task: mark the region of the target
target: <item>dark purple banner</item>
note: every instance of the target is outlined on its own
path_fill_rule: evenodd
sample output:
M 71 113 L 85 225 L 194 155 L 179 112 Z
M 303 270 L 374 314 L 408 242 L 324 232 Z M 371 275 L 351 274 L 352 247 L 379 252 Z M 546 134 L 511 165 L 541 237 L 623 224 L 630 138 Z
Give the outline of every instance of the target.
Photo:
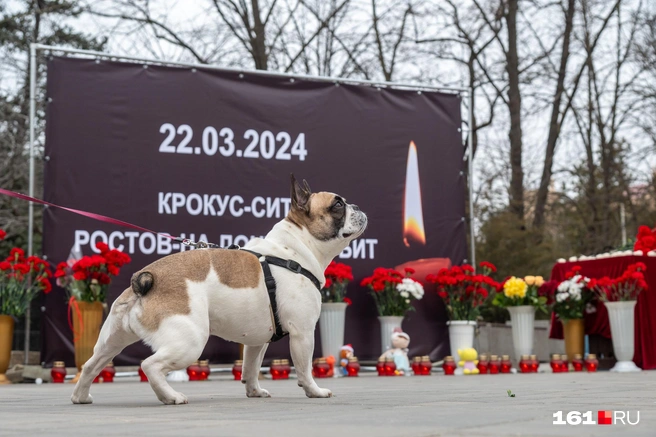
M 369 229 L 337 258 L 353 267 L 355 278 L 347 293 L 354 303 L 347 309 L 345 343 L 351 343 L 362 360 L 380 355 L 380 333 L 374 301 L 358 282 L 379 266 L 392 267 L 411 260 L 444 257 L 459 265 L 466 256 L 465 183 L 459 95 L 378 88 L 243 73 L 172 67 L 54 57 L 48 64 L 48 94 L 44 196 L 49 202 L 106 215 L 165 233 L 227 245 L 234 243 L 243 245 L 254 236 L 263 236 L 289 210 L 289 176 L 292 172 L 300 179 L 307 179 L 313 191 L 335 191 L 369 214 Z M 109 304 L 128 286 L 132 273 L 156 259 L 185 249 L 166 238 L 105 224 L 50 207 L 44 212 L 43 251 L 52 263 L 65 261 L 72 250 L 91 255 L 100 240 L 131 255 L 132 261 L 111 284 Z M 411 354 L 434 354 L 446 338 L 444 307 L 429 288 L 402 326 L 412 337 Z M 64 360 L 73 365 L 72 334 L 67 321 L 66 291 L 57 288 L 44 298 L 42 361 Z M 238 357 L 238 345 L 212 337 L 202 357 L 226 363 Z M 151 353 L 148 347 L 135 343 L 116 358 L 116 364 L 136 364 Z M 288 357 L 287 339 L 269 346 L 267 357 Z M 318 334 L 315 355 L 321 354 Z

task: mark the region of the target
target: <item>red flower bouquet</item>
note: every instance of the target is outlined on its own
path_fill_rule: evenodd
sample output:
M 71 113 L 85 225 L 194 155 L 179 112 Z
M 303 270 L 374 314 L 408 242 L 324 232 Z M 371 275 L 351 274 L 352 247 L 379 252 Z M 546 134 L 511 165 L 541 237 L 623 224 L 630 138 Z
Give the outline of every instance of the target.
M 634 251 L 642 250 L 644 254 L 647 254 L 649 251 L 656 250 L 656 232 L 651 229 L 647 226 L 639 226 L 638 232 L 634 246 Z
M 33 298 L 41 291 L 48 294 L 52 288 L 49 279 L 51 272 L 46 261 L 36 256 L 31 256 L 26 258 L 23 250 L 15 247 L 11 250 L 9 255 L 5 260 L 0 262 L 0 314 L 18 317 L 24 314 Z M 6 233 L 0 229 L 0 240 L 4 239 Z
M 383 268 L 376 268 L 372 276 L 363 279 L 361 285 L 369 288 L 376 304 L 380 316 L 405 316 L 406 312 L 414 309 L 411 304 L 412 300 L 419 300 L 423 298 L 424 290 L 422 285 L 417 281 L 410 277 L 415 271 L 410 268 L 405 268 L 405 275 L 393 269 Z
M 438 294 L 443 300 L 447 308 L 450 320 L 457 320 L 474 321 L 478 317 L 481 306 L 487 298 L 490 292 L 494 292 L 500 289 L 501 285 L 496 282 L 489 275 L 497 270 L 493 264 L 485 261 L 479 264 L 483 270 L 483 274 L 474 274 L 474 268 L 470 265 L 454 266 L 448 269 L 442 269 L 436 274 L 431 274 L 426 277 L 426 281 L 437 285 Z
M 322 302 L 326 303 L 339 302 L 345 302 L 350 305 L 351 300 L 345 297 L 347 287 L 349 282 L 353 280 L 353 276 L 351 267 L 345 264 L 332 261 L 326 269 L 324 273 L 326 280 L 325 284 L 321 291 Z
M 71 297 L 78 301 L 89 302 L 106 302 L 106 292 L 111 282 L 111 279 L 120 273 L 120 268 L 132 261 L 128 255 L 116 249 L 110 250 L 107 244 L 100 242 L 95 247 L 100 251 L 99 255 L 84 256 L 80 260 L 59 263 L 55 275 L 58 285 L 67 289 Z
M 639 262 L 628 266 L 625 272 L 619 277 L 612 279 L 605 277 L 598 279 L 589 279 L 588 287 L 596 291 L 599 298 L 603 301 L 617 302 L 618 301 L 633 301 L 637 300 L 639 293 L 648 289 L 648 285 L 645 280 L 643 272 L 646 270 L 646 264 Z

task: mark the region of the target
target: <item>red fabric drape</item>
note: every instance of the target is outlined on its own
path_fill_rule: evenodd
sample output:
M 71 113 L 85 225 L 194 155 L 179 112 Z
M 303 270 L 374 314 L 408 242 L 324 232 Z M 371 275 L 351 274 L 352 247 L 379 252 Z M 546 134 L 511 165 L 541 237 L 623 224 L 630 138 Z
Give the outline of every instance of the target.
M 656 319 L 649 316 L 656 312 L 656 257 L 623 256 L 603 259 L 574 262 L 558 263 L 552 268 L 551 280 L 564 281 L 566 272 L 576 265 L 581 266 L 581 274 L 591 278 L 600 278 L 607 275 L 611 278 L 620 276 L 631 263 L 642 262 L 647 266 L 645 277 L 650 289 L 640 294 L 635 312 L 635 345 L 634 362 L 643 369 L 656 369 Z M 599 302 L 595 313 L 585 315 L 585 334 L 597 334 L 611 339 L 610 326 L 606 306 Z M 552 315 L 550 338 L 563 339 L 563 331 L 562 324 Z

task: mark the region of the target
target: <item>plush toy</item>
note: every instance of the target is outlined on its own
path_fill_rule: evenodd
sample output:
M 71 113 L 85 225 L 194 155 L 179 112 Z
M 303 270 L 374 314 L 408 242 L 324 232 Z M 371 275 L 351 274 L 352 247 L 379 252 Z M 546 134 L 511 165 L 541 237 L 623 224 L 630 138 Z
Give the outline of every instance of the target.
M 463 367 L 463 374 L 479 374 L 479 370 L 477 367 L 478 362 L 477 357 L 478 357 L 477 352 L 474 348 L 467 348 L 465 349 L 458 349 L 458 354 L 462 360 L 457 364 L 461 367 Z
M 389 358 L 393 358 L 396 366 L 396 371 L 394 372 L 398 375 L 410 375 L 410 365 L 408 357 L 408 347 L 410 342 L 410 338 L 408 334 L 404 332 L 402 332 L 400 328 L 395 328 L 395 329 L 391 336 L 391 341 L 392 347 L 382 354 L 380 358 L 384 359 Z
M 347 344 L 340 348 L 340 373 L 345 377 L 348 373 L 346 367 L 348 365 L 349 359 L 354 356 L 354 350 L 351 344 Z

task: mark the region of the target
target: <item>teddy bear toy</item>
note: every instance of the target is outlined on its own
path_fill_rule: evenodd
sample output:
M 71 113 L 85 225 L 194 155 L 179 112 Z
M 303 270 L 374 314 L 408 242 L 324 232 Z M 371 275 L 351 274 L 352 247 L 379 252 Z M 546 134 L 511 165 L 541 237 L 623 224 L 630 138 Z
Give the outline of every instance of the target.
M 404 332 L 402 332 L 400 328 L 395 328 L 395 329 L 391 336 L 391 345 L 393 346 L 381 355 L 380 359 L 392 358 L 396 366 L 396 371 L 394 372 L 398 375 L 410 375 L 410 365 L 408 357 L 408 347 L 410 342 L 410 338 L 408 334 Z
M 458 354 L 461 359 L 458 364 L 461 367 L 463 367 L 463 373 L 467 375 L 468 374 L 479 374 L 479 370 L 477 367 L 478 362 L 477 357 L 478 357 L 477 352 L 474 348 L 468 348 L 464 349 L 458 349 Z
M 354 356 L 354 350 L 351 344 L 346 344 L 340 348 L 340 364 L 339 373 L 343 376 L 349 375 L 346 367 L 348 364 L 350 358 Z

